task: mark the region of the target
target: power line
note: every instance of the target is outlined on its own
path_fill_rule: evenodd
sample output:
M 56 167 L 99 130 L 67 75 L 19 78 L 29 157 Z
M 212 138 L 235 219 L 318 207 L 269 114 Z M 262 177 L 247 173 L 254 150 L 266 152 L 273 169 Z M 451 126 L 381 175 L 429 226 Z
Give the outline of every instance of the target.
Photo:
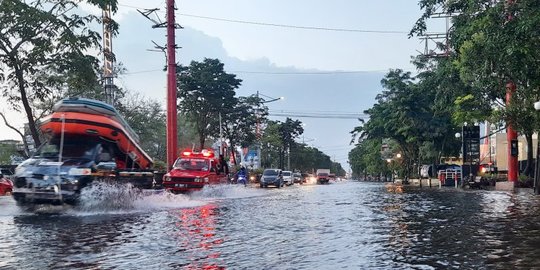
M 356 116 L 352 115 L 348 116 L 342 115 L 320 115 L 300 114 L 295 114 L 275 113 L 270 113 L 267 115 L 271 116 L 288 117 L 307 118 L 312 118 L 331 119 L 355 119 L 364 118 L 364 117 L 357 115 Z
M 364 33 L 387 34 L 408 34 L 408 31 L 382 30 L 372 30 L 360 29 L 340 28 L 324 27 L 312 26 L 304 26 L 287 24 L 283 24 L 263 22 L 258 22 L 252 21 L 222 18 L 206 16 L 192 14 L 180 13 L 174 13 L 180 16 L 194 18 L 209 20 L 226 22 L 233 23 L 254 25 L 272 27 L 285 28 L 306 30 L 325 31 L 341 32 Z M 144 9 L 144 8 L 123 4 L 117 4 L 120 6 L 136 9 Z
M 370 30 L 358 29 L 336 28 L 326 27 L 308 26 L 304 26 L 285 24 L 258 22 L 241 20 L 222 18 L 213 17 L 197 15 L 181 13 L 176 13 L 180 16 L 195 18 L 234 23 L 246 24 L 264 26 L 286 28 L 300 29 L 307 30 L 316 30 L 327 31 L 344 32 L 367 33 L 390 34 L 409 34 L 405 31 L 381 30 Z
M 368 118 L 369 116 L 365 114 L 361 113 L 350 112 L 350 113 L 341 112 L 333 111 L 335 112 L 325 111 L 287 111 L 281 110 L 283 111 L 269 111 L 269 116 L 293 117 L 304 118 L 315 118 L 338 119 L 351 119 Z
M 319 114 L 329 114 L 349 115 L 359 115 L 368 116 L 365 114 L 360 112 L 354 111 L 345 111 L 325 110 L 308 110 L 304 111 L 286 110 L 271 110 L 268 112 L 273 113 L 300 113 Z
M 376 72 L 385 72 L 384 70 L 362 71 L 358 70 L 352 71 L 332 71 L 310 72 L 277 72 L 259 71 L 233 70 L 228 72 L 236 74 L 251 74 L 274 75 L 328 75 L 351 74 L 356 74 Z M 127 72 L 119 75 L 132 75 L 144 73 L 151 73 L 160 71 L 163 72 L 163 69 L 153 69 L 151 70 L 144 70 L 131 72 Z
M 363 71 L 359 70 L 347 71 L 331 71 L 309 72 L 281 72 L 259 71 L 251 71 L 239 70 L 237 71 L 230 71 L 230 72 L 242 74 L 242 73 L 247 74 L 255 74 L 276 75 L 326 75 L 347 74 L 372 73 L 377 72 L 386 72 L 386 70 L 375 70 L 369 71 L 365 70 Z

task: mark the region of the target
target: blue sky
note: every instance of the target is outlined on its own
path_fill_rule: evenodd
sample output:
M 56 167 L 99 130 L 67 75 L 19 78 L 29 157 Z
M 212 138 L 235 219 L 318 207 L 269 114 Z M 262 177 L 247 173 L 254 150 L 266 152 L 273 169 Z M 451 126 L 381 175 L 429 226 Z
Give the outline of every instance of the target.
M 187 29 L 177 31 L 177 44 L 183 48 L 178 51 L 177 60 L 184 64 L 207 57 L 220 58 L 226 65 L 227 71 L 308 72 L 327 71 L 368 71 L 363 73 L 312 75 L 281 75 L 236 73 L 245 81 L 238 91 L 238 95 L 250 95 L 258 91 L 272 97 L 284 96 L 284 100 L 268 104 L 271 111 L 320 111 L 362 112 L 373 104 L 375 95 L 381 91 L 379 81 L 389 68 L 398 68 L 414 71 L 409 59 L 424 47 L 417 38 L 408 38 L 406 34 L 359 33 L 296 29 L 234 23 L 182 16 L 176 20 Z M 177 13 L 246 21 L 292 25 L 369 30 L 398 31 L 408 32 L 421 13 L 417 1 L 409 0 L 337 0 L 333 1 L 311 0 L 258 0 L 232 0 L 228 1 L 191 0 L 177 2 Z M 165 73 L 159 71 L 164 65 L 164 58 L 162 54 L 145 50 L 153 47 L 152 41 L 165 45 L 165 29 L 151 29 L 152 24 L 132 7 L 147 8 L 161 7 L 160 15 L 164 18 L 164 1 L 119 0 L 120 7 L 115 19 L 120 23 L 120 34 L 113 40 L 113 48 L 119 61 L 123 62 L 129 73 L 115 82 L 122 87 L 137 92 L 165 103 Z M 358 120 L 313 119 L 301 119 L 305 124 L 305 139 L 347 167 L 347 153 L 351 148 L 349 131 L 358 124 Z M 1 124 L 0 139 L 18 137 Z M 25 118 L 7 110 L 16 125 L 21 126 Z M 89 12 L 100 12 L 86 7 Z M 285 118 L 272 117 L 281 121 Z

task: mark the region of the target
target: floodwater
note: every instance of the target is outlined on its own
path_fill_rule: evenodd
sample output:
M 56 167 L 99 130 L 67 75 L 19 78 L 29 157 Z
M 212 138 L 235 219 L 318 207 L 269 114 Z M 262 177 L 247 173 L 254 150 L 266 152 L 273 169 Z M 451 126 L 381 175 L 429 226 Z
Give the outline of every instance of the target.
M 540 199 L 527 193 L 513 193 L 489 191 L 464 191 L 451 188 L 407 188 L 403 190 L 387 189 L 384 184 L 349 181 L 323 185 L 297 185 L 280 189 L 265 189 L 228 186 L 208 189 L 189 196 L 183 195 L 157 194 L 134 195 L 119 189 L 104 195 L 95 191 L 87 193 L 82 206 L 76 209 L 49 207 L 27 211 L 20 210 L 9 197 L 0 197 L 0 269 L 340 269 L 531 269 L 540 267 L 540 257 L 536 254 L 540 246 Z

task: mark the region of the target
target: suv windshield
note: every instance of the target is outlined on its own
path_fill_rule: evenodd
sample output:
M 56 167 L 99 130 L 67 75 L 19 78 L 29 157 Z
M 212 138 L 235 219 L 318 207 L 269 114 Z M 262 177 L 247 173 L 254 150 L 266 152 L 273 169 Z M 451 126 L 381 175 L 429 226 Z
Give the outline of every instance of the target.
M 263 173 L 263 175 L 268 176 L 274 176 L 278 175 L 278 171 L 276 170 L 265 170 Z
M 208 171 L 209 169 L 209 160 L 203 159 L 188 159 L 182 158 L 184 159 L 178 159 L 173 166 L 175 169 L 193 171 Z
M 57 159 L 59 158 L 60 150 L 62 150 L 62 159 L 86 159 L 90 160 L 94 157 L 96 146 L 96 142 L 92 140 L 69 140 L 65 140 L 63 145 L 61 148 L 59 140 L 53 140 L 46 143 L 41 146 L 34 156 L 35 158 Z
M 283 172 L 283 176 L 291 176 L 292 173 L 288 171 L 284 171 L 286 172 Z

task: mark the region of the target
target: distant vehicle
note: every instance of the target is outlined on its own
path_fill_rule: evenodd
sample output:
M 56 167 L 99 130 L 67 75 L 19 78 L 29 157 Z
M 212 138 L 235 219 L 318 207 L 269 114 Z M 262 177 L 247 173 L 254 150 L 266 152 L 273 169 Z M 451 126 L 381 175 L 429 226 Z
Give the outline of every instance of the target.
M 6 178 L 0 172 L 0 196 L 9 195 L 13 194 L 12 193 L 13 187 L 13 182 L 10 180 Z
M 293 173 L 294 184 L 295 183 L 300 183 L 300 184 L 304 181 L 302 181 L 303 179 L 302 174 L 297 172 L 298 173 Z
M 316 174 L 317 184 L 325 184 L 329 183 L 329 181 L 330 169 L 317 169 Z
M 336 175 L 332 173 L 331 173 L 328 175 L 329 179 L 330 180 L 335 181 L 336 179 Z
M 269 185 L 273 185 L 279 188 L 283 187 L 284 184 L 282 172 L 280 169 L 265 169 L 262 176 L 261 177 L 260 182 L 260 186 L 261 188 L 265 188 L 269 186 Z
M 284 171 L 282 172 L 283 178 L 283 180 L 286 185 L 290 185 L 294 184 L 293 173 L 290 171 Z

